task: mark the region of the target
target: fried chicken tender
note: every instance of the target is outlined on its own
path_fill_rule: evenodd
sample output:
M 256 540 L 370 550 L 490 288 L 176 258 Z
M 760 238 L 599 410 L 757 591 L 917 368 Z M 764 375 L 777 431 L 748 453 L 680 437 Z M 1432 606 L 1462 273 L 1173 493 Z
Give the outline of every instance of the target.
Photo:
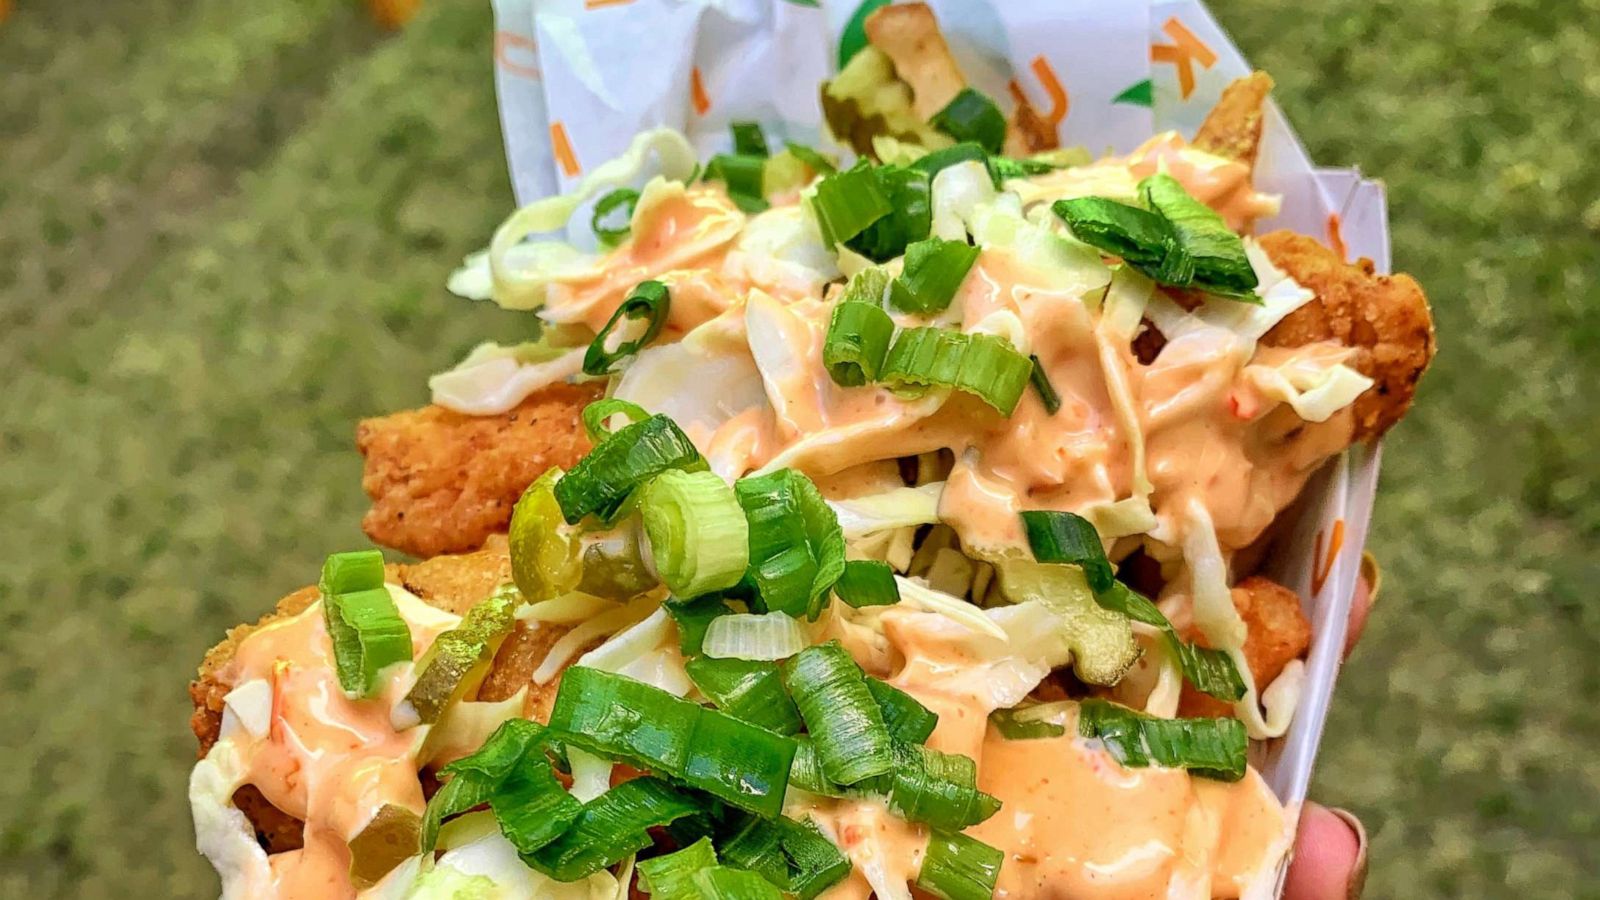
M 1249 576 L 1232 589 L 1232 602 L 1247 626 L 1247 634 L 1243 650 L 1258 691 L 1270 685 L 1290 662 L 1303 656 L 1310 646 L 1311 628 L 1298 597 L 1293 591 L 1262 576 Z M 1186 682 L 1183 687 L 1178 712 L 1180 716 L 1220 717 L 1231 715 L 1231 704 L 1205 695 Z M 1185 637 L 1206 645 L 1204 638 L 1192 626 Z
M 1265 101 L 1274 83 L 1266 73 L 1258 71 L 1230 83 L 1197 132 L 1192 143 L 1196 147 L 1207 152 L 1252 164 L 1256 159 L 1263 130 Z
M 364 420 L 357 429 L 357 446 L 366 461 L 362 487 L 374 503 L 362 521 L 364 530 L 376 543 L 419 557 L 465 552 L 480 547 L 489 536 L 506 530 L 515 503 L 526 486 L 551 466 L 570 467 L 591 448 L 579 421 L 583 407 L 601 395 L 600 384 L 556 384 L 537 392 L 508 413 L 489 416 L 466 415 L 435 406 Z
M 504 537 L 494 538 L 479 552 L 437 558 L 413 565 L 391 564 L 386 567 L 386 580 L 400 584 L 434 607 L 461 615 L 511 578 L 509 552 Z M 219 738 L 224 699 L 234 686 L 230 664 L 241 642 L 266 624 L 301 613 L 320 598 L 317 587 L 305 587 L 282 598 L 274 610 L 252 624 L 244 624 L 230 630 L 223 641 L 208 651 L 188 692 L 195 707 L 190 724 L 199 744 L 199 756 L 204 757 Z M 558 681 L 543 685 L 532 684 L 531 673 L 566 628 L 547 624 L 535 630 L 519 623 L 502 645 L 479 689 L 478 700 L 504 700 L 525 686 L 530 689 L 523 711 L 540 719 L 547 719 Z M 270 854 L 300 848 L 303 823 L 272 805 L 255 787 L 246 784 L 235 793 L 232 801 L 254 825 L 259 839 Z
M 1267 346 L 1296 347 L 1320 341 L 1333 341 L 1358 351 L 1349 365 L 1377 382 L 1354 405 L 1356 440 L 1378 437 L 1400 420 L 1409 408 L 1418 383 L 1435 352 L 1434 328 L 1427 300 L 1419 284 L 1410 275 L 1378 276 L 1371 260 L 1364 258 L 1350 265 L 1313 238 L 1284 230 L 1263 235 L 1260 243 L 1275 263 L 1317 298 L 1289 315 L 1262 338 Z

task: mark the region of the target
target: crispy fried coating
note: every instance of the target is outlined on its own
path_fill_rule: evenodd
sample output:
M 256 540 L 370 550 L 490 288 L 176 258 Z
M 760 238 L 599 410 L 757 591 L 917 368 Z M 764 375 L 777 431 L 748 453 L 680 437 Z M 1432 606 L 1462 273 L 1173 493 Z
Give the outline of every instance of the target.
M 1419 284 L 1410 275 L 1378 276 L 1371 261 L 1365 258 L 1349 265 L 1315 239 L 1288 231 L 1276 231 L 1261 237 L 1261 244 L 1276 264 L 1316 295 L 1316 300 L 1290 314 L 1262 338 L 1268 346 L 1295 347 L 1319 341 L 1332 341 L 1358 350 L 1350 365 L 1377 383 L 1355 402 L 1356 440 L 1379 436 L 1400 420 L 1410 406 L 1418 383 L 1436 351 L 1433 323 L 1427 300 Z
M 506 530 L 515 502 L 525 487 L 551 466 L 569 467 L 591 448 L 578 419 L 584 406 L 601 395 L 600 384 L 557 384 L 538 391 L 510 412 L 489 416 L 464 415 L 435 405 L 363 421 L 357 429 L 357 447 L 366 459 L 362 487 L 374 503 L 362 521 L 364 530 L 376 543 L 422 558 L 479 548 L 490 535 Z
M 1317 297 L 1282 320 L 1261 339 L 1265 346 L 1297 347 L 1320 342 L 1334 342 L 1357 351 L 1347 364 L 1376 382 L 1354 402 L 1354 441 L 1378 438 L 1404 416 L 1412 401 L 1417 386 L 1436 349 L 1431 311 L 1420 285 L 1408 274 L 1378 275 L 1371 260 L 1364 258 L 1351 265 L 1315 239 L 1282 229 L 1263 236 L 1259 241 L 1274 263 Z M 1133 344 L 1135 355 L 1146 364 L 1155 359 L 1166 339 L 1148 322 Z M 1174 292 L 1173 299 L 1191 310 L 1202 301 L 1198 295 Z
M 435 607 L 460 615 L 511 578 L 509 554 L 504 538 L 496 538 L 478 552 L 432 559 L 415 565 L 392 564 L 386 567 L 386 576 Z M 305 587 L 282 598 L 274 610 L 256 622 L 231 629 L 223 641 L 208 651 L 188 691 L 195 706 L 190 723 L 203 758 L 219 737 L 224 698 L 234 687 L 229 665 L 240 643 L 260 628 L 276 620 L 298 614 L 320 598 L 316 587 Z M 513 695 L 525 684 L 531 688 L 525 709 L 540 718 L 547 718 L 557 683 L 533 685 L 529 677 L 550 647 L 567 629 L 549 624 L 532 631 L 519 623 L 515 632 L 504 642 L 479 690 L 478 700 L 500 700 Z M 247 785 L 235 792 L 234 803 L 251 821 L 263 846 L 272 854 L 301 847 L 303 823 L 272 805 L 255 787 Z
M 1263 107 L 1274 82 L 1266 73 L 1258 71 L 1230 83 L 1195 135 L 1192 145 L 1209 153 L 1253 164 L 1257 158 L 1264 120 Z
M 1289 662 L 1303 656 L 1310 645 L 1311 633 L 1310 623 L 1301 607 L 1299 598 L 1293 591 L 1262 576 L 1249 576 L 1232 589 L 1232 602 L 1246 624 L 1247 634 L 1243 650 L 1258 690 L 1263 689 L 1278 677 Z M 1179 705 L 1179 715 L 1217 717 L 1231 715 L 1231 705 L 1201 693 L 1185 682 Z M 1188 638 L 1205 644 L 1204 638 L 1191 629 Z

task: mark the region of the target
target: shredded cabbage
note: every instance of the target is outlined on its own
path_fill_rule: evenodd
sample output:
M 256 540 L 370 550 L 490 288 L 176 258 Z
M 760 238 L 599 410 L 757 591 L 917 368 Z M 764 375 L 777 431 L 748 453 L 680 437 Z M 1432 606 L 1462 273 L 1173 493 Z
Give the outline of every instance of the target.
M 931 181 L 932 236 L 949 240 L 966 241 L 970 223 L 977 208 L 992 201 L 997 194 L 985 163 L 975 160 L 968 160 L 940 170 Z
M 572 378 L 581 372 L 586 348 L 575 348 L 549 361 L 538 363 L 519 363 L 513 355 L 502 355 L 474 362 L 471 356 L 453 369 L 429 377 L 433 403 L 468 415 L 493 415 L 510 411 L 535 392 L 556 383 Z
M 231 740 L 219 740 L 191 772 L 188 793 L 196 833 L 197 849 L 213 864 L 222 881 L 222 895 L 224 899 L 271 896 L 275 889 L 275 880 L 265 852 L 256 839 L 254 827 L 246 816 L 232 804 L 232 796 L 246 778 L 245 763 Z
M 548 684 L 559 673 L 578 651 L 600 637 L 616 633 L 640 622 L 659 608 L 659 601 L 654 596 L 646 595 L 602 613 L 577 625 L 554 644 L 541 664 L 532 674 L 533 681 L 539 685 Z M 598 652 L 602 647 L 590 652 Z
M 916 487 L 903 487 L 847 500 L 828 501 L 837 516 L 846 541 L 885 530 L 939 522 L 937 511 L 939 499 L 945 486 L 943 480 Z
M 237 685 L 223 698 L 224 708 L 220 736 L 229 737 L 235 729 L 241 729 L 253 738 L 258 739 L 266 736 L 270 728 L 272 713 L 272 687 L 266 679 L 256 678 Z
M 1008 638 L 1006 630 L 994 622 L 983 610 L 960 598 L 933 589 L 919 579 L 896 575 L 895 579 L 900 591 L 901 601 L 928 612 L 938 613 L 976 633 L 1004 641 Z
M 1308 422 L 1325 422 L 1341 409 L 1351 404 L 1373 385 L 1374 381 L 1345 365 L 1326 357 L 1319 359 L 1311 355 L 1301 355 L 1274 366 L 1254 364 L 1245 367 L 1244 374 L 1266 398 L 1289 404 L 1299 417 Z
M 581 802 L 587 803 L 605 793 L 610 788 L 614 763 L 570 744 L 565 747 L 571 770 L 572 782 L 570 793 Z
M 683 135 L 671 129 L 655 129 L 638 134 L 624 154 L 597 167 L 571 193 L 539 200 L 514 212 L 497 230 L 487 252 L 493 301 L 507 309 L 536 309 L 544 304 L 549 283 L 578 278 L 594 273 L 597 258 L 559 241 L 546 241 L 527 246 L 523 243 L 529 236 L 561 230 L 580 204 L 608 190 L 636 182 L 645 171 L 648 157 L 655 156 L 662 177 L 679 180 L 688 177 L 699 164 L 695 150 Z M 450 281 L 464 287 L 481 287 L 481 278 L 458 273 Z M 634 211 L 637 219 L 643 202 Z
M 600 871 L 582 880 L 571 883 L 558 882 L 530 868 L 521 861 L 514 846 L 497 832 L 444 853 L 431 869 L 415 880 L 405 900 L 593 900 L 612 900 L 617 896 L 618 878 L 607 871 Z

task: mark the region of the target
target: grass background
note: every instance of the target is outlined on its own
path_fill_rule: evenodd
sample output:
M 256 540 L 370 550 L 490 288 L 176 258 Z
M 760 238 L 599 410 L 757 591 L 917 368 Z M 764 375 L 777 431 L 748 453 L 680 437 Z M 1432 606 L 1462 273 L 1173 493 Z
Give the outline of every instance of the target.
M 215 894 L 217 881 L 193 850 L 184 786 L 193 751 L 184 686 L 206 645 L 313 575 L 326 550 L 362 544 L 355 419 L 425 401 L 424 378 L 483 337 L 515 338 L 521 319 L 449 299 L 441 285 L 453 261 L 481 244 L 510 204 L 490 78 L 488 4 L 434 0 L 405 33 L 381 34 L 352 0 L 23 0 L 0 30 L 0 363 L 0 759 L 0 894 L 9 897 L 197 897 Z M 1321 163 L 1359 164 L 1389 180 L 1397 265 L 1420 276 L 1432 295 L 1443 349 L 1412 417 L 1390 438 L 1374 541 L 1389 578 L 1371 630 L 1342 683 L 1319 768 L 1317 795 L 1360 812 L 1372 830 L 1371 897 L 1600 897 L 1600 652 L 1600 501 L 1593 450 L 1600 413 L 1600 173 L 1590 140 L 1600 109 L 1600 3 L 1475 0 L 1311 4 L 1217 0 L 1216 9 L 1251 57 L 1279 80 L 1277 96 Z

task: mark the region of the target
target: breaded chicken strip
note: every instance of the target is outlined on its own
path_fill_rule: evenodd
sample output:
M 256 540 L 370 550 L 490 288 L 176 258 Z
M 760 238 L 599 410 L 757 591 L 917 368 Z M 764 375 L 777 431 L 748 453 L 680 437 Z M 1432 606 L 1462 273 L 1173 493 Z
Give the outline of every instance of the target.
M 1289 231 L 1276 231 L 1263 236 L 1260 243 L 1277 265 L 1315 294 L 1317 298 L 1289 315 L 1262 338 L 1267 346 L 1294 347 L 1327 340 L 1358 350 L 1350 365 L 1377 383 L 1355 402 L 1356 440 L 1379 436 L 1401 419 L 1411 404 L 1417 384 L 1435 353 L 1435 334 L 1427 300 L 1419 284 L 1409 275 L 1377 275 L 1372 261 L 1364 258 L 1350 265 L 1315 239 Z
M 357 429 L 357 446 L 366 460 L 362 487 L 374 503 L 363 520 L 363 529 L 377 543 L 419 557 L 465 552 L 482 546 L 489 536 L 506 530 L 516 500 L 529 484 L 551 466 L 570 467 L 591 448 L 578 419 L 584 406 L 601 396 L 600 383 L 578 385 L 556 384 L 537 392 L 508 413 L 489 416 L 464 415 L 435 405 L 363 421 Z
M 1309 647 L 1311 636 L 1310 623 L 1302 610 L 1299 598 L 1293 591 L 1262 576 L 1249 576 L 1232 589 L 1232 600 L 1248 630 L 1243 650 L 1258 690 L 1264 689 L 1278 677 L 1289 662 L 1303 656 Z M 1178 712 L 1179 716 L 1198 716 L 1219 717 L 1231 715 L 1231 704 L 1201 693 L 1185 681 L 1182 691 Z M 1206 646 L 1205 638 L 1191 627 L 1185 637 Z
M 464 555 L 439 557 L 414 565 L 392 564 L 386 567 L 386 579 L 403 586 L 433 606 L 460 615 L 511 579 L 509 553 L 504 538 L 495 538 L 481 551 Z M 234 686 L 230 664 L 240 643 L 260 628 L 276 620 L 302 612 L 320 597 L 317 587 L 305 587 L 281 599 L 275 610 L 254 623 L 230 629 L 225 639 L 208 652 L 189 691 L 195 707 L 190 724 L 199 744 L 199 756 L 205 756 L 219 737 L 224 699 Z M 524 711 L 538 718 L 547 719 L 558 680 L 540 686 L 532 683 L 531 674 L 566 628 L 546 624 L 533 631 L 520 623 L 502 645 L 478 693 L 477 700 L 503 700 L 524 687 L 530 688 Z M 301 847 L 302 822 L 273 806 L 255 787 L 247 785 L 235 792 L 234 803 L 253 824 L 262 843 L 271 854 Z

